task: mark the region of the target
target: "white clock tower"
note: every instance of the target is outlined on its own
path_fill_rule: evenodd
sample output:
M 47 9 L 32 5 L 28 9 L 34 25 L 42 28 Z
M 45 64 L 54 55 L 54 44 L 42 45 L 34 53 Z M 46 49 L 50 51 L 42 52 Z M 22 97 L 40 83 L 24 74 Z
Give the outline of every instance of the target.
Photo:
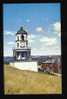
M 30 55 L 31 49 L 29 48 L 28 47 L 27 33 L 23 28 L 22 26 L 16 34 L 16 47 L 13 51 L 13 55 L 15 59 L 16 60 L 20 60 L 18 61 L 24 60 L 28 60 L 30 57 Z

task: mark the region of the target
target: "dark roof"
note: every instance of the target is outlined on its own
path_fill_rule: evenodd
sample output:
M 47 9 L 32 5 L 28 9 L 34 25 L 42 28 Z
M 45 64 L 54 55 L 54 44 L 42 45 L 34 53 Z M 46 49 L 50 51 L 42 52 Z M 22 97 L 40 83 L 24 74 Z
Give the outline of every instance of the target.
M 16 34 L 27 34 L 27 32 L 22 28 L 24 27 L 20 27 L 20 28 L 17 32 Z

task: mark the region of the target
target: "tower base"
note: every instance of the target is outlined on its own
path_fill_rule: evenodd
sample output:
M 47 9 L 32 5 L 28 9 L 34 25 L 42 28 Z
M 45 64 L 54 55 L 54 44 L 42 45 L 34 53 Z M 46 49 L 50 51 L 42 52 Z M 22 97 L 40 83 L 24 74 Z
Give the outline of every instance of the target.
M 10 63 L 10 66 L 14 67 L 21 70 L 27 70 L 31 71 L 38 72 L 38 69 L 37 62 L 31 61 L 33 62 L 24 62 L 20 61 L 20 62 L 15 61 L 14 63 Z

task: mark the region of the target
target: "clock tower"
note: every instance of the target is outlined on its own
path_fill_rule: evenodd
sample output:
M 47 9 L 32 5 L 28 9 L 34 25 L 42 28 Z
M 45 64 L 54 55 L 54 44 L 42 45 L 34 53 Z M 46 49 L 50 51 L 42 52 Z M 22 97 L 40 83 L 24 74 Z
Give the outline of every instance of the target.
M 28 60 L 30 58 L 30 54 L 31 50 L 28 46 L 27 32 L 22 28 L 24 27 L 19 27 L 21 28 L 17 31 L 16 36 L 16 42 L 15 40 L 16 47 L 13 51 L 13 55 L 15 59 L 15 60 L 19 61 L 23 60 L 21 61 L 26 60 Z

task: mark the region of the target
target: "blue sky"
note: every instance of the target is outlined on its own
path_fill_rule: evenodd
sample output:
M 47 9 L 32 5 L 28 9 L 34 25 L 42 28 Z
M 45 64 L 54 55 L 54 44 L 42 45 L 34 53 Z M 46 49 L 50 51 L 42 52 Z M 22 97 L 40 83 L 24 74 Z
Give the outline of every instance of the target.
M 24 28 L 28 33 L 29 46 L 31 47 L 31 54 L 34 55 L 48 55 L 61 54 L 61 22 L 60 15 L 61 17 L 60 8 L 60 4 L 58 3 L 45 3 L 41 4 L 43 3 L 38 4 L 32 3 L 34 4 L 4 4 L 3 7 L 3 23 L 4 27 L 3 25 L 4 31 L 4 56 L 12 56 L 12 50 L 15 46 L 15 34 L 22 25 Z

